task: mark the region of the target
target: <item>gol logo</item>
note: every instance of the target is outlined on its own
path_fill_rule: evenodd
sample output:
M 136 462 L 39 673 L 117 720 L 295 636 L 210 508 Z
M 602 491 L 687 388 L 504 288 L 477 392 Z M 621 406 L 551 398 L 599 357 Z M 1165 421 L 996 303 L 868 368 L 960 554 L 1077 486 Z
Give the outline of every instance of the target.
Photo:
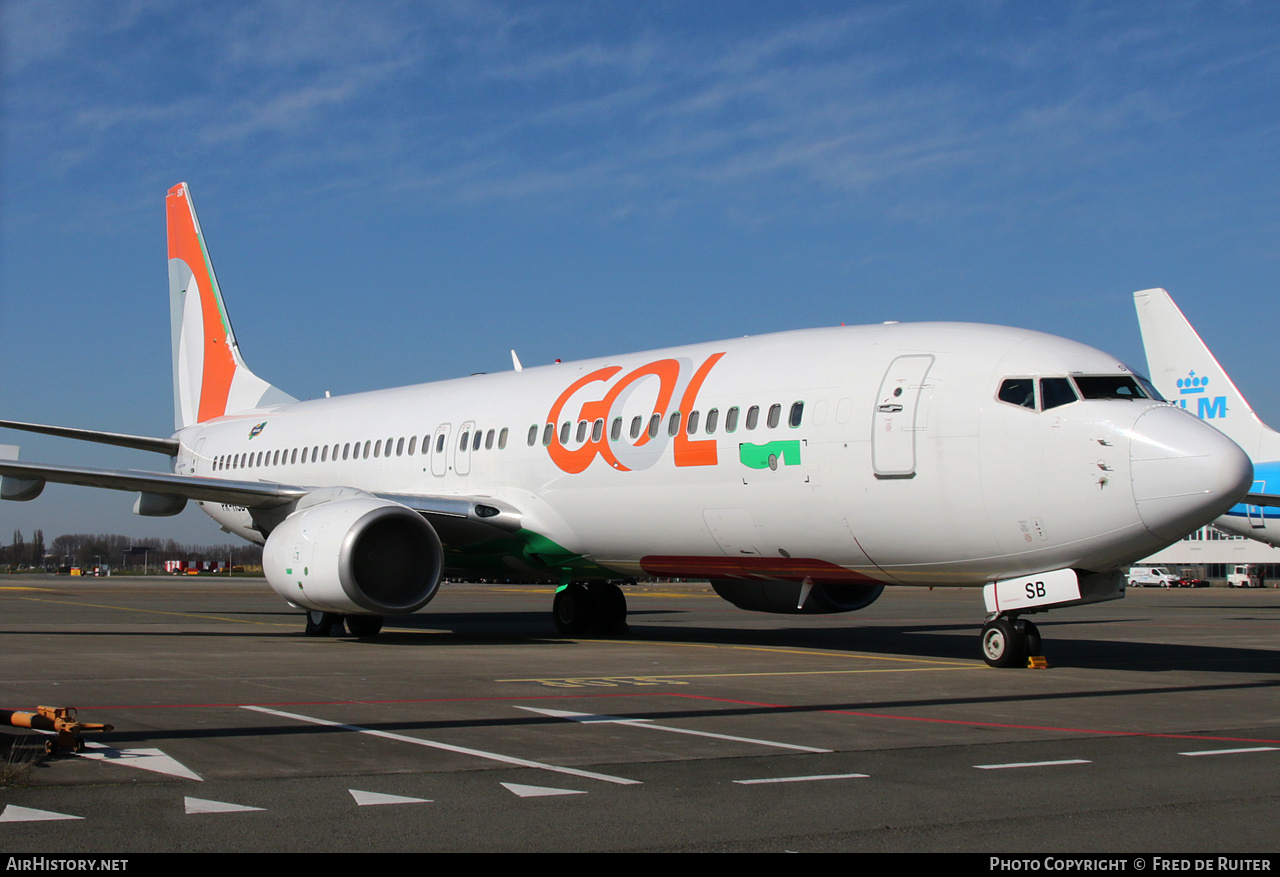
M 580 378 L 563 391 L 548 412 L 547 423 L 556 424 L 560 422 L 562 410 L 578 392 L 593 384 L 601 384 L 602 395 L 593 400 L 583 402 L 576 419 L 592 423 L 597 420 L 607 421 L 615 403 L 627 388 L 644 378 L 657 377 L 660 386 L 651 413 L 664 416 L 676 390 L 681 368 L 680 361 L 673 359 L 662 359 L 642 365 L 608 385 L 622 370 L 622 366 L 610 366 L 596 370 Z M 617 459 L 609 444 L 607 431 L 602 431 L 599 440 L 590 435 L 582 446 L 571 450 L 561 443 L 559 435 L 553 434 L 547 449 L 556 466 L 568 474 L 584 472 L 596 457 L 600 455 L 614 470 L 631 471 Z M 676 466 L 716 465 L 717 460 L 715 439 L 691 440 L 683 427 L 674 438 L 674 462 Z M 696 408 L 696 397 L 707 375 L 725 354 L 721 352 L 710 355 L 695 372 L 686 386 L 677 410 L 686 414 Z M 634 443 L 633 447 L 642 447 L 652 438 L 646 429 Z

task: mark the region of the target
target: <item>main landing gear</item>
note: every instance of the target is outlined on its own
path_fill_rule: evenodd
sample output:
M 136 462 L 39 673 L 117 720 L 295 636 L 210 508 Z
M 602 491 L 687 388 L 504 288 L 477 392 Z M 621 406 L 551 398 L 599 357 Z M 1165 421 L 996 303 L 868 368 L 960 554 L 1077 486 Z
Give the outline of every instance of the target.
M 375 637 L 381 631 L 385 617 L 374 615 L 345 615 L 309 609 L 306 613 L 305 635 L 317 637 L 342 636 L 344 632 L 358 638 Z
M 1039 630 L 1033 622 L 1013 616 L 1009 617 L 1002 616 L 989 621 L 983 627 L 981 637 L 981 648 L 985 662 L 992 667 L 1004 668 L 1025 665 L 1029 657 L 1041 655 L 1042 640 Z
M 579 636 L 591 631 L 608 634 L 625 633 L 627 608 L 624 594 L 616 584 L 609 582 L 594 582 L 588 585 L 581 583 L 572 583 L 561 586 L 556 593 L 553 604 L 553 619 L 558 631 L 565 636 Z

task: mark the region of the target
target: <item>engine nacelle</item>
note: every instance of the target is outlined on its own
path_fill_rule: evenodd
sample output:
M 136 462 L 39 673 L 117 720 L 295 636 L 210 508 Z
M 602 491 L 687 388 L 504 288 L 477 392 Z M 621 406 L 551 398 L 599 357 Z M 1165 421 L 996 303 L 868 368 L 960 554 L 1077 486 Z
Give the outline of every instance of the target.
M 412 613 L 434 598 L 443 574 L 443 552 L 439 538 L 430 524 L 414 511 L 402 505 L 377 498 L 360 496 L 319 502 L 294 512 L 271 531 L 263 550 L 264 573 L 274 590 L 288 601 L 304 608 L 336 613 L 403 614 Z
M 813 585 L 802 607 L 797 607 L 803 587 L 801 583 L 776 580 L 761 581 L 729 579 L 712 579 L 711 584 L 718 595 L 739 608 L 778 614 L 829 614 L 855 611 L 867 607 L 881 595 L 884 585 L 844 584 L 821 583 Z

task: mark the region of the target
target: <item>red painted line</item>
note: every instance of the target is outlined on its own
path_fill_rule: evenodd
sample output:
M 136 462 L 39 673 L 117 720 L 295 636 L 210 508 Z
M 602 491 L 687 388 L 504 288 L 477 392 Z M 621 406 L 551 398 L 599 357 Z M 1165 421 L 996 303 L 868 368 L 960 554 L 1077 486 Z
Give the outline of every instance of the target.
M 234 703 L 205 703 L 90 706 L 77 708 L 80 712 L 119 710 L 225 708 L 237 709 L 248 706 L 286 707 L 356 705 L 422 704 L 543 700 L 575 700 L 670 697 L 779 710 L 797 709 L 795 705 L 750 701 L 671 691 L 661 692 L 575 693 L 494 697 L 363 700 L 256 702 L 250 704 Z M 1167 733 L 990 722 L 962 719 L 948 719 L 848 710 L 820 710 L 826 714 L 911 722 L 970 726 L 1016 730 L 1030 730 L 1118 737 L 1131 737 L 1279 744 L 1280 739 Z
M 972 720 L 935 718 L 843 710 L 821 710 L 828 714 L 941 724 L 950 724 L 1009 729 L 1047 731 L 1108 736 L 1122 736 L 1175 739 L 1267 743 L 1280 743 L 1280 739 L 1256 738 L 1164 733 L 1050 726 L 1029 725 L 976 721 Z M 671 696 L 778 709 L 795 709 L 792 706 L 735 700 L 680 692 Z

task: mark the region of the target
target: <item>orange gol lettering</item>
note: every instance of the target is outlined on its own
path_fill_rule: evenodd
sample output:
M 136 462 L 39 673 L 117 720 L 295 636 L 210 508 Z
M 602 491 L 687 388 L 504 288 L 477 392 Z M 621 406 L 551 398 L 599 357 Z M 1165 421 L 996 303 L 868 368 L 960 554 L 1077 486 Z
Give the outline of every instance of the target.
M 585 421 L 608 420 L 614 404 L 627 387 L 646 376 L 656 376 L 661 384 L 650 415 L 664 416 L 675 391 L 680 372 L 680 362 L 674 359 L 663 359 L 642 365 L 619 379 L 602 398 L 582 403 L 577 420 Z M 591 437 L 579 448 L 570 450 L 561 443 L 558 433 L 554 433 L 547 449 L 556 466 L 567 473 L 576 474 L 585 471 L 598 454 L 615 470 L 630 471 L 612 452 L 606 427 L 599 439 Z M 674 462 L 676 466 L 716 465 L 717 459 L 715 439 L 691 440 L 683 426 L 674 438 Z M 547 415 L 547 423 L 558 424 L 564 407 L 575 394 L 590 384 L 609 381 L 622 370 L 620 366 L 609 366 L 589 373 L 571 384 L 556 400 Z M 708 357 L 689 380 L 681 399 L 679 410 L 686 414 L 694 409 L 698 392 L 712 368 L 725 355 L 722 351 Z M 647 444 L 651 436 L 646 428 L 634 443 L 634 448 Z

